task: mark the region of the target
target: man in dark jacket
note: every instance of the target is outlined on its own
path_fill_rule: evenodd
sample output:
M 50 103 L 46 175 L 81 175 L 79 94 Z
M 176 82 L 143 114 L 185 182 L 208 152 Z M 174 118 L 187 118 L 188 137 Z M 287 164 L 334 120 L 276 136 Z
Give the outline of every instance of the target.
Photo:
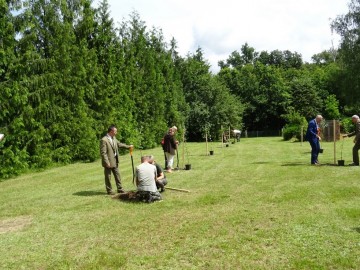
M 163 148 L 167 162 L 167 168 L 166 172 L 171 173 L 173 168 L 173 163 L 175 155 L 175 151 L 177 150 L 178 141 L 176 141 L 175 136 L 175 134 L 177 130 L 176 126 L 174 126 L 170 128 L 169 129 L 168 135 L 167 133 L 164 138 L 164 143 Z
M 358 115 L 353 115 L 352 117 L 352 121 L 355 125 L 355 131 L 354 131 L 348 134 L 343 135 L 343 137 L 350 137 L 355 135 L 354 142 L 355 143 L 352 150 L 353 158 L 353 163 L 348 165 L 353 166 L 359 166 L 359 157 L 358 152 L 360 148 L 360 120 Z
M 167 180 L 165 175 L 160 165 L 156 163 L 156 162 L 153 155 L 149 155 L 151 156 L 148 156 L 148 162 L 156 167 L 156 171 L 157 175 L 156 178 L 156 183 L 157 189 L 160 189 L 160 193 L 161 192 L 165 191 L 165 187 L 167 184 Z

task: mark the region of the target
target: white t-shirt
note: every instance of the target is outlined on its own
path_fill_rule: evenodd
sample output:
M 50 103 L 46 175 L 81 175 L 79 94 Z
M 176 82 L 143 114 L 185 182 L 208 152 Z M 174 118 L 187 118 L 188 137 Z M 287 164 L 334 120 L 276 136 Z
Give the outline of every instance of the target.
M 155 192 L 157 191 L 155 179 L 156 179 L 156 167 L 150 163 L 144 162 L 136 167 L 136 176 L 139 182 L 137 188 L 138 191 L 148 191 Z

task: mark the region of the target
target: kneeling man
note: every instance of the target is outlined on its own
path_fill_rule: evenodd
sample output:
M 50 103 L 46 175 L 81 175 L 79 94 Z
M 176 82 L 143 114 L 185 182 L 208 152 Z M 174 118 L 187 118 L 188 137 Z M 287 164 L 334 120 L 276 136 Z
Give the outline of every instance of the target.
M 156 182 L 157 174 L 156 167 L 148 162 L 148 156 L 142 156 L 141 159 L 141 164 L 136 167 L 136 177 L 137 193 L 139 200 L 150 203 L 159 200 L 161 200 L 161 196 L 157 189 Z

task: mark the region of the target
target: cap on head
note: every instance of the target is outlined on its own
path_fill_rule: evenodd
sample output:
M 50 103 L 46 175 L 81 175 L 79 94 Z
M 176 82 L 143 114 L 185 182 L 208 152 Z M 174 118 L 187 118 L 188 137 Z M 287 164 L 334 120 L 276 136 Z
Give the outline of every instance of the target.
M 353 114 L 352 119 L 359 119 L 359 116 L 358 115 L 354 115 Z
M 177 127 L 174 125 L 172 128 L 175 133 L 177 131 Z

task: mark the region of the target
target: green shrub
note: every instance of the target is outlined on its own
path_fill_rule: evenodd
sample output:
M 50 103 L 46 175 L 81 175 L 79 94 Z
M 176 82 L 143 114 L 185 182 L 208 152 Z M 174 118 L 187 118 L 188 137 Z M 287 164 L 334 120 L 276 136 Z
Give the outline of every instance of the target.
M 293 138 L 296 138 L 297 140 L 301 140 L 301 133 L 302 127 L 304 132 L 303 136 L 306 136 L 305 135 L 307 124 L 305 117 L 301 116 L 298 112 L 294 111 L 291 111 L 290 113 L 283 116 L 287 122 L 283 129 L 283 139 L 285 140 L 289 140 Z
M 283 138 L 285 141 L 289 140 L 293 138 L 295 138 L 299 140 L 301 140 L 301 126 L 294 124 L 287 124 L 283 129 Z

